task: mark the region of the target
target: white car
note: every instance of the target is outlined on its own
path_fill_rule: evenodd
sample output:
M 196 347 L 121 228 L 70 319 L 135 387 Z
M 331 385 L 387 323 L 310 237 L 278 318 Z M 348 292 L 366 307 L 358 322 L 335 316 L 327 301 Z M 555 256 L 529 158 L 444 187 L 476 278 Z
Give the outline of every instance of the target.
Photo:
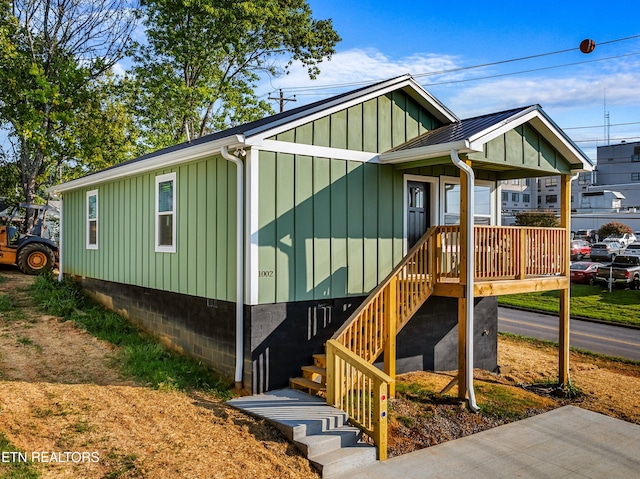
M 609 242 L 617 242 L 625 246 L 635 242 L 637 239 L 634 233 L 625 233 L 621 236 L 611 236 L 602 241 L 606 243 Z

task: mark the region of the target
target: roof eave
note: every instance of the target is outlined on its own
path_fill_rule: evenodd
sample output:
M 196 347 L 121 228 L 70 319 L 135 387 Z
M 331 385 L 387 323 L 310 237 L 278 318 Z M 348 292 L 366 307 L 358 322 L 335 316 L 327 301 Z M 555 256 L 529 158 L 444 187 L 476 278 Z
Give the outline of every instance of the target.
M 379 156 L 379 162 L 383 164 L 398 164 L 441 157 L 445 156 L 449 156 L 452 149 L 456 150 L 461 154 L 479 152 L 483 150 L 474 150 L 466 139 L 457 141 L 410 149 L 394 151 L 383 153 Z
M 245 146 L 245 141 L 243 135 L 233 135 L 231 136 L 165 153 L 148 159 L 134 162 L 88 175 L 74 180 L 47 188 L 47 192 L 55 195 L 80 188 L 92 186 L 100 183 L 155 170 L 205 158 L 217 154 L 224 145 L 231 149 Z

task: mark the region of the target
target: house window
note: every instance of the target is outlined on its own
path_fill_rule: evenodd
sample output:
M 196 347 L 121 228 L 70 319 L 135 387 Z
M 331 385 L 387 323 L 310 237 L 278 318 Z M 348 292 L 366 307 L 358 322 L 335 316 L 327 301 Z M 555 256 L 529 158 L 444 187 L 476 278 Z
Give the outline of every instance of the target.
M 491 224 L 492 216 L 492 208 L 491 199 L 492 187 L 488 185 L 482 185 L 476 184 L 474 188 L 474 195 L 475 211 L 474 220 L 475 224 Z M 444 188 L 444 225 L 460 224 L 460 184 L 455 184 L 445 183 Z
M 98 190 L 91 190 L 86 193 L 86 249 L 98 249 Z
M 530 202 L 530 194 L 523 194 L 523 202 L 528 203 Z
M 502 192 L 502 201 L 504 202 L 508 201 L 508 192 Z
M 549 187 L 553 187 L 558 185 L 558 179 L 555 177 L 551 177 L 553 178 L 547 178 L 545 181 L 545 186 Z
M 519 193 L 512 193 L 512 201 L 514 202 L 518 202 L 519 200 Z
M 557 195 L 546 195 L 545 199 L 546 203 L 556 203 L 557 201 Z
M 176 252 L 176 172 L 163 175 L 156 176 L 156 243 L 155 252 Z
M 635 182 L 636 181 L 640 181 L 640 173 L 632 173 L 631 176 L 631 180 Z

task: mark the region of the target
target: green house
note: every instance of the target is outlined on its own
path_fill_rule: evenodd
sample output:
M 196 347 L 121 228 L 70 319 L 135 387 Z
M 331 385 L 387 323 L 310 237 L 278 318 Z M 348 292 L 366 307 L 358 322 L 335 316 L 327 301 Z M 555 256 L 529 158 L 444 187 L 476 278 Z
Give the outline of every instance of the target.
M 284 387 L 353 314 L 432 227 L 439 227 L 443 239 L 433 245 L 439 271 L 431 293 L 397 337 L 397 371 L 422 369 L 449 370 L 459 367 L 459 325 L 460 298 L 466 297 L 462 245 L 451 243 L 456 228 L 470 227 L 464 216 L 468 211 L 464 175 L 454 161 L 454 154 L 473 169 L 474 224 L 478 227 L 500 227 L 500 180 L 557 174 L 566 178 L 593 165 L 537 105 L 461 120 L 410 77 L 405 75 L 175 146 L 54 187 L 52 191 L 62 198 L 61 274 L 75 277 L 89 293 L 185 354 L 195 356 L 254 393 Z M 544 271 L 502 273 L 495 245 L 476 247 L 477 254 L 493 251 L 488 264 L 476 262 L 474 355 L 475 367 L 496 368 L 497 309 L 495 296 L 513 290 L 507 283 L 535 289 L 568 289 L 568 273 L 556 262 Z M 511 239 L 509 256 L 523 262 L 527 254 Z M 560 248 L 566 248 L 566 237 L 559 235 Z

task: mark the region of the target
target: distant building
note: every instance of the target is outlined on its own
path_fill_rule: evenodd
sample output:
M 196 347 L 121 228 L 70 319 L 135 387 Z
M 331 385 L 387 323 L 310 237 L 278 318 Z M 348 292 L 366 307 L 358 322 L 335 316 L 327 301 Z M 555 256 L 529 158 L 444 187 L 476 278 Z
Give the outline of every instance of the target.
M 625 198 L 622 202 L 622 209 L 640 208 L 640 142 L 623 142 L 619 144 L 597 147 L 597 166 L 594 176 L 594 186 L 588 188 L 589 191 L 600 191 L 607 190 L 620 192 Z

